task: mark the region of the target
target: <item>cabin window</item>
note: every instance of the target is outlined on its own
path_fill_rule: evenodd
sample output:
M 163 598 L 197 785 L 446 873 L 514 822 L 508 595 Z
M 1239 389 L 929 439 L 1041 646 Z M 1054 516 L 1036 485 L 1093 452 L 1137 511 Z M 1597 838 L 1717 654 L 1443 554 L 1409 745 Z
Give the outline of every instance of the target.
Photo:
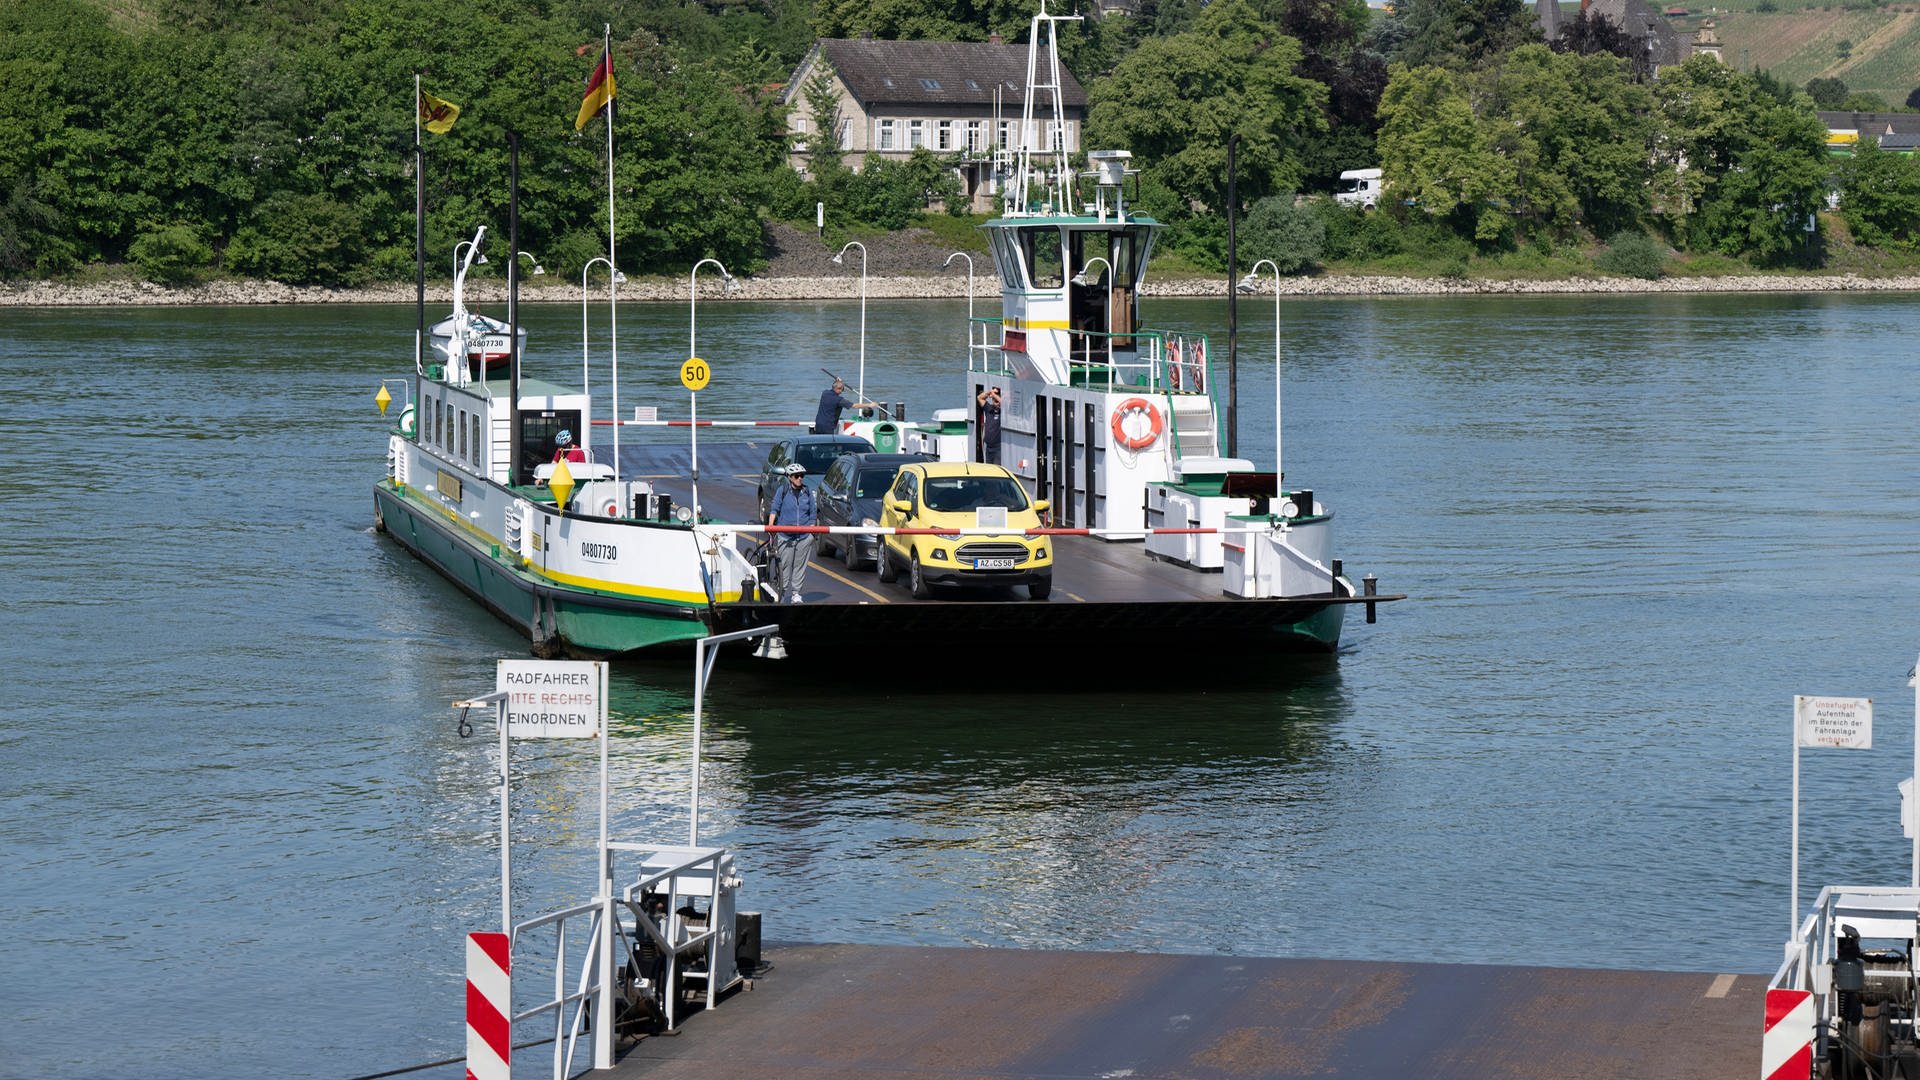
M 459 418 L 458 433 L 458 456 L 465 461 L 469 456 L 467 438 L 468 423 L 467 425 L 468 413 L 464 408 L 458 411 Z
M 480 415 L 476 412 L 470 419 L 471 435 L 472 460 L 475 465 L 481 465 L 483 457 Z
M 1060 230 L 1052 228 L 1022 229 L 1023 250 L 1034 288 L 1060 288 L 1064 283 L 1062 250 Z
M 990 230 L 990 243 L 997 270 L 1001 279 L 1001 287 L 1005 290 L 1020 290 L 1026 288 L 1019 272 L 1019 263 L 1014 255 L 1005 229 Z
M 895 121 L 888 119 L 878 120 L 877 148 L 881 150 L 890 150 L 894 148 L 895 140 Z

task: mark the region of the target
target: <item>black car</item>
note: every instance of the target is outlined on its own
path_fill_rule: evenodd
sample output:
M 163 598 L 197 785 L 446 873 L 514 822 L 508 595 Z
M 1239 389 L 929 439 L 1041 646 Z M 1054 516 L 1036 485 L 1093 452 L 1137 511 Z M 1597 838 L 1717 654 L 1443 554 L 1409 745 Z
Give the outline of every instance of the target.
M 807 470 L 806 484 L 817 491 L 823 474 L 836 458 L 843 454 L 874 451 L 873 445 L 867 439 L 846 435 L 816 435 L 808 434 L 783 439 L 771 448 L 759 479 L 757 500 L 759 511 L 758 523 L 764 523 L 768 518 L 774 493 L 787 484 L 785 469 L 796 460 Z
M 824 526 L 877 525 L 881 515 L 881 500 L 904 464 L 934 460 L 930 455 L 919 453 L 847 453 L 837 458 L 827 470 L 818 490 L 818 523 Z M 875 565 L 878 551 L 878 538 L 874 535 L 828 535 L 821 536 L 822 555 L 836 548 L 849 569 Z

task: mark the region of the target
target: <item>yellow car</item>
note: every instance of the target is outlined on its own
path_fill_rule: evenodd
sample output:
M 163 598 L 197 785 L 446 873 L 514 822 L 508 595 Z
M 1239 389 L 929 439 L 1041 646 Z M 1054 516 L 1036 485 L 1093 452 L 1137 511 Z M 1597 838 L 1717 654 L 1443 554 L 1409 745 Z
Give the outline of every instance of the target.
M 904 570 L 916 598 L 928 598 L 935 584 L 980 587 L 1026 585 L 1032 600 L 1046 600 L 1052 588 L 1051 536 L 1023 536 L 1023 530 L 1040 527 L 1048 502 L 1031 500 L 1018 479 L 1000 465 L 962 462 L 929 462 L 904 465 L 882 503 L 882 526 L 898 528 L 958 529 L 979 527 L 1008 528 L 1005 535 L 883 535 L 877 569 L 882 582 L 894 582 Z

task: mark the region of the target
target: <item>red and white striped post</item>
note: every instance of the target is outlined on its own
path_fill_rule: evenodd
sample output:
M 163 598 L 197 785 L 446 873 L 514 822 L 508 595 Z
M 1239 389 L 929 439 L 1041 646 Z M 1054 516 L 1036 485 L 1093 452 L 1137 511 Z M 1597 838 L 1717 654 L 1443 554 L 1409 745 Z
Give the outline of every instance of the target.
M 1812 1071 L 1815 1010 L 1811 992 L 1805 990 L 1769 989 L 1765 1001 L 1765 1021 L 1761 1065 L 1761 1080 L 1809 1080 Z
M 466 988 L 467 1031 L 466 1080 L 510 1080 L 512 1014 L 510 940 L 505 933 L 470 933 L 467 940 L 467 965 Z

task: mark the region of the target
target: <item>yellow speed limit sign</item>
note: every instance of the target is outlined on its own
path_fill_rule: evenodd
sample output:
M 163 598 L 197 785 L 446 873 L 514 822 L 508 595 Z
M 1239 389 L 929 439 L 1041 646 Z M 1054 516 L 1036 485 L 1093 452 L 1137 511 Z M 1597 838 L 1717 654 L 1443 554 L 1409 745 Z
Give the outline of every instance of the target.
M 712 372 L 707 362 L 699 357 L 691 357 L 680 367 L 680 377 L 683 384 L 689 391 L 699 391 L 708 385 Z

